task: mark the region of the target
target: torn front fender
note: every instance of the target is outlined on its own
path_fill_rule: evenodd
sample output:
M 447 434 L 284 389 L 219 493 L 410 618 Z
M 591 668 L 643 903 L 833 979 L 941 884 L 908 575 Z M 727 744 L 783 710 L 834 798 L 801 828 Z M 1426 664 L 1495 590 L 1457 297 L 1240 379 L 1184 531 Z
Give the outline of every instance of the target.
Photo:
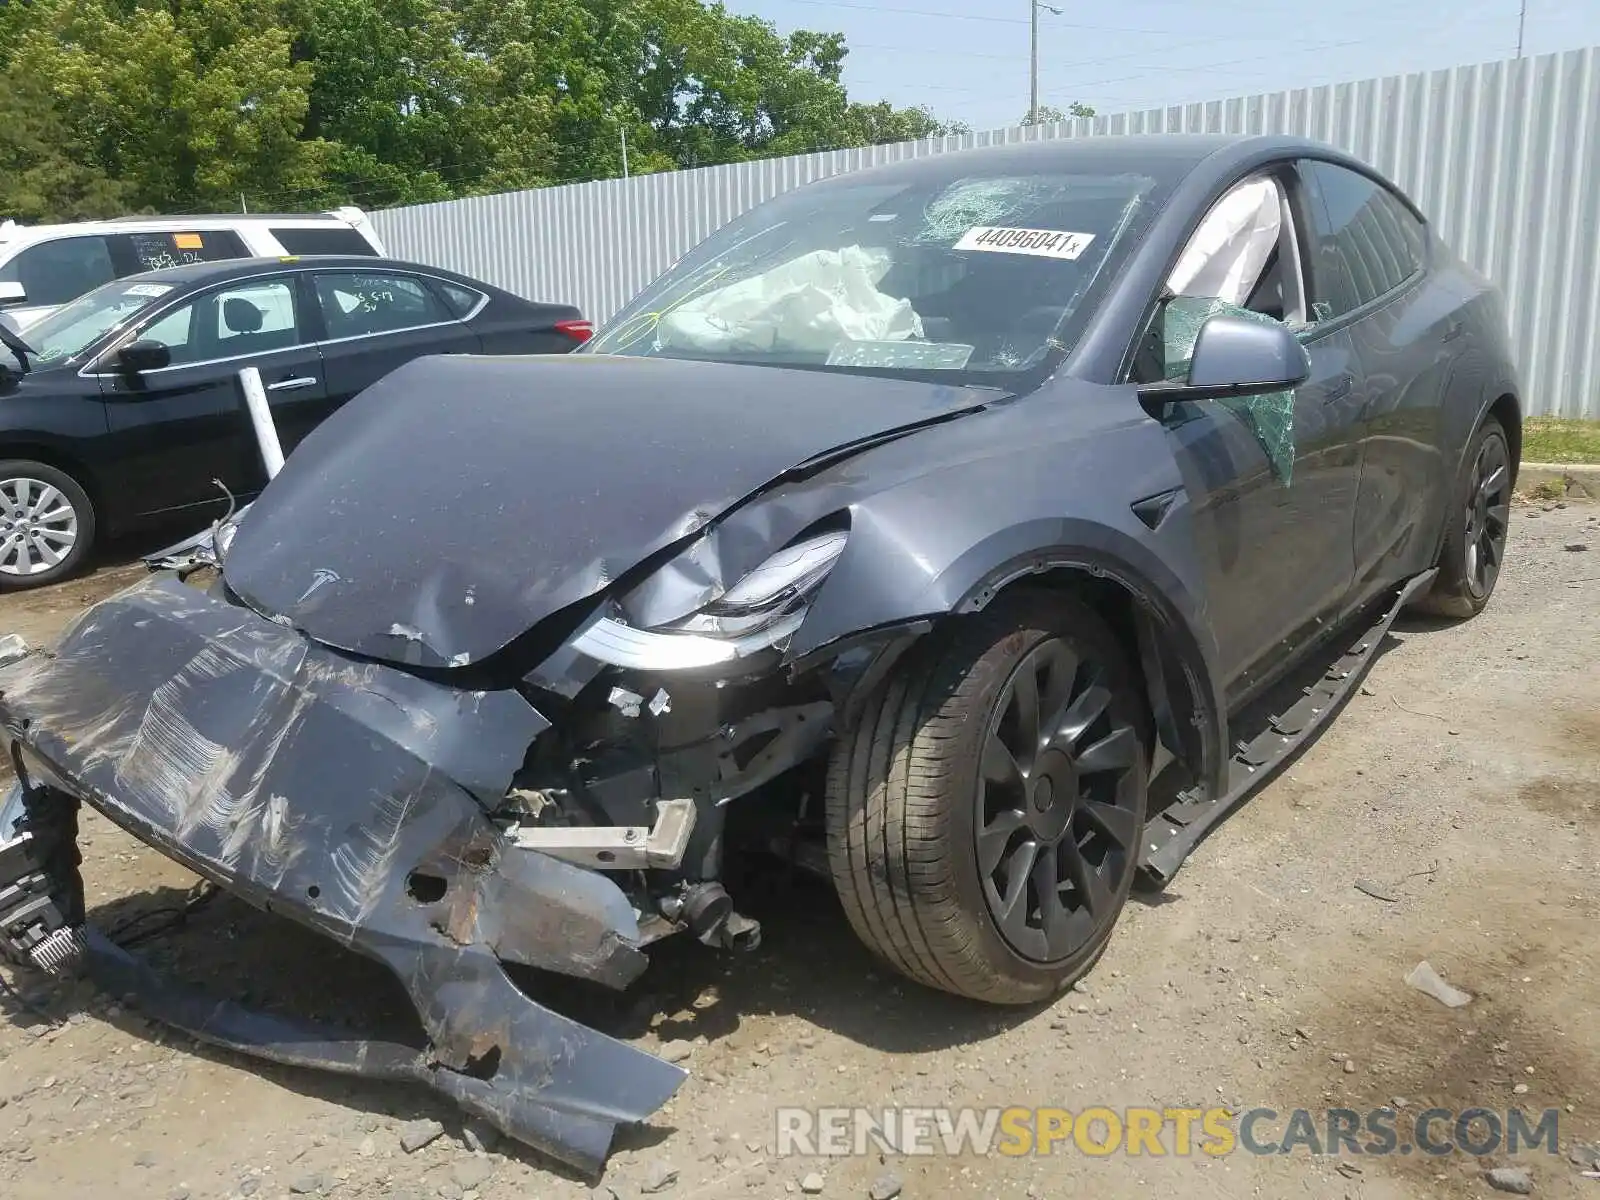
M 487 816 L 547 721 L 516 692 L 458 690 L 376 664 L 352 661 L 238 607 L 159 575 L 87 611 L 54 650 L 0 668 L 0 724 L 21 749 L 32 805 L 88 803 L 133 835 L 256 906 L 290 918 L 389 966 L 410 995 L 429 1040 L 419 1066 L 396 1067 L 392 1053 L 357 1055 L 354 1067 L 423 1079 L 516 1137 L 586 1170 L 604 1161 L 616 1124 L 645 1120 L 685 1078 L 681 1070 L 549 1011 L 519 991 L 501 965 L 510 961 L 624 987 L 646 966 L 633 905 L 609 878 L 513 845 Z M 321 1039 L 218 1015 L 194 1029 L 197 1005 L 160 988 L 154 1014 L 237 1049 L 339 1070 L 353 1069 L 350 1055 Z

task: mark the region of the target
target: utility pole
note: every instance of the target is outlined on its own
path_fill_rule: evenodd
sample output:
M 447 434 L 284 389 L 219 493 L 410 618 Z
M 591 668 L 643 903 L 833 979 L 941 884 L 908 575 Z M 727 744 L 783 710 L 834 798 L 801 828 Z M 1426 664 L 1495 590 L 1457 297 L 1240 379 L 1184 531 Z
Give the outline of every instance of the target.
M 629 169 L 628 152 L 626 132 L 626 125 L 619 122 L 619 127 L 621 142 L 622 165 L 623 175 L 624 179 L 629 178 Z
M 1527 0 L 1521 0 L 1519 11 L 1519 15 L 1516 58 L 1521 59 L 1524 53 L 1524 40 L 1527 9 Z
M 1039 107 L 1038 102 L 1038 19 L 1039 9 L 1043 8 L 1058 16 L 1064 15 L 1062 10 L 1051 5 L 1042 3 L 1038 0 L 1029 0 L 1030 8 L 1030 100 L 1027 121 L 1030 125 L 1036 122 Z
M 1030 100 L 1028 112 L 1028 125 L 1035 124 L 1038 108 L 1038 0 L 1029 0 L 1030 10 Z

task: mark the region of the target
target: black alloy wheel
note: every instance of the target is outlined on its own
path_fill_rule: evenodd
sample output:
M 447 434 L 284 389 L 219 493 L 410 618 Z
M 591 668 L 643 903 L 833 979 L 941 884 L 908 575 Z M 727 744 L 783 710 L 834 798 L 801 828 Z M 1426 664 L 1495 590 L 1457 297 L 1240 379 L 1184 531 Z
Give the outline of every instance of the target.
M 1088 970 L 1107 944 L 1134 879 L 1146 806 L 1151 720 L 1127 650 L 1099 613 L 1068 591 L 1031 590 L 1000 598 L 981 614 L 954 619 L 913 647 L 834 745 L 827 790 L 829 863 L 847 918 L 862 941 L 892 968 L 929 986 L 991 1003 L 1030 1004 L 1051 996 Z
M 1111 712 L 1104 664 L 1080 657 L 1059 637 L 1038 643 L 1017 666 L 995 709 L 984 745 L 977 797 L 979 812 L 975 842 L 979 871 L 991 916 L 1015 951 L 1034 963 L 1063 961 L 1092 941 L 1105 922 L 1116 915 L 1125 884 L 1136 863 L 1141 814 L 1136 800 L 1143 748 L 1131 718 Z

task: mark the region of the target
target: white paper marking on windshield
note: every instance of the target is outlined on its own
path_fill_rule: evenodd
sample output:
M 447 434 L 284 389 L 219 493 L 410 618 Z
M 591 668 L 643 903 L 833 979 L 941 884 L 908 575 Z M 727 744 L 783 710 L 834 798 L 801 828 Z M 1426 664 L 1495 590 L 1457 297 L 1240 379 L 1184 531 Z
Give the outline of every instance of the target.
M 150 283 L 142 283 L 129 286 L 124 291 L 124 295 L 128 296 L 149 297 L 159 297 L 173 290 L 171 285 L 166 285 Z
M 1041 229 L 978 226 L 969 229 L 954 246 L 956 250 L 984 251 L 1028 255 L 1076 261 L 1094 240 L 1094 234 Z

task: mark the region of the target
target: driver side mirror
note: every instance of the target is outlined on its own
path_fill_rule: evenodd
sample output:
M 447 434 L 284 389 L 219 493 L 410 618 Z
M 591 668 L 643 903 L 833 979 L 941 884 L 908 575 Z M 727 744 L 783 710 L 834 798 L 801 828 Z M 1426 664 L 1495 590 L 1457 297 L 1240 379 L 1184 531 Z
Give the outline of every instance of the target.
M 23 305 L 27 302 L 27 295 L 25 287 L 19 282 L 9 281 L 0 281 L 0 307 Z
M 1289 390 L 1308 380 L 1312 369 L 1306 349 L 1285 325 L 1247 320 L 1221 313 L 1208 319 L 1200 330 L 1191 359 L 1186 381 L 1166 381 L 1140 386 L 1139 398 L 1163 405 L 1180 401 L 1254 396 Z
M 137 340 L 123 347 L 116 355 L 116 361 L 119 368 L 125 372 L 136 375 L 142 372 L 158 370 L 170 365 L 171 358 L 170 349 L 163 343 L 147 340 Z

